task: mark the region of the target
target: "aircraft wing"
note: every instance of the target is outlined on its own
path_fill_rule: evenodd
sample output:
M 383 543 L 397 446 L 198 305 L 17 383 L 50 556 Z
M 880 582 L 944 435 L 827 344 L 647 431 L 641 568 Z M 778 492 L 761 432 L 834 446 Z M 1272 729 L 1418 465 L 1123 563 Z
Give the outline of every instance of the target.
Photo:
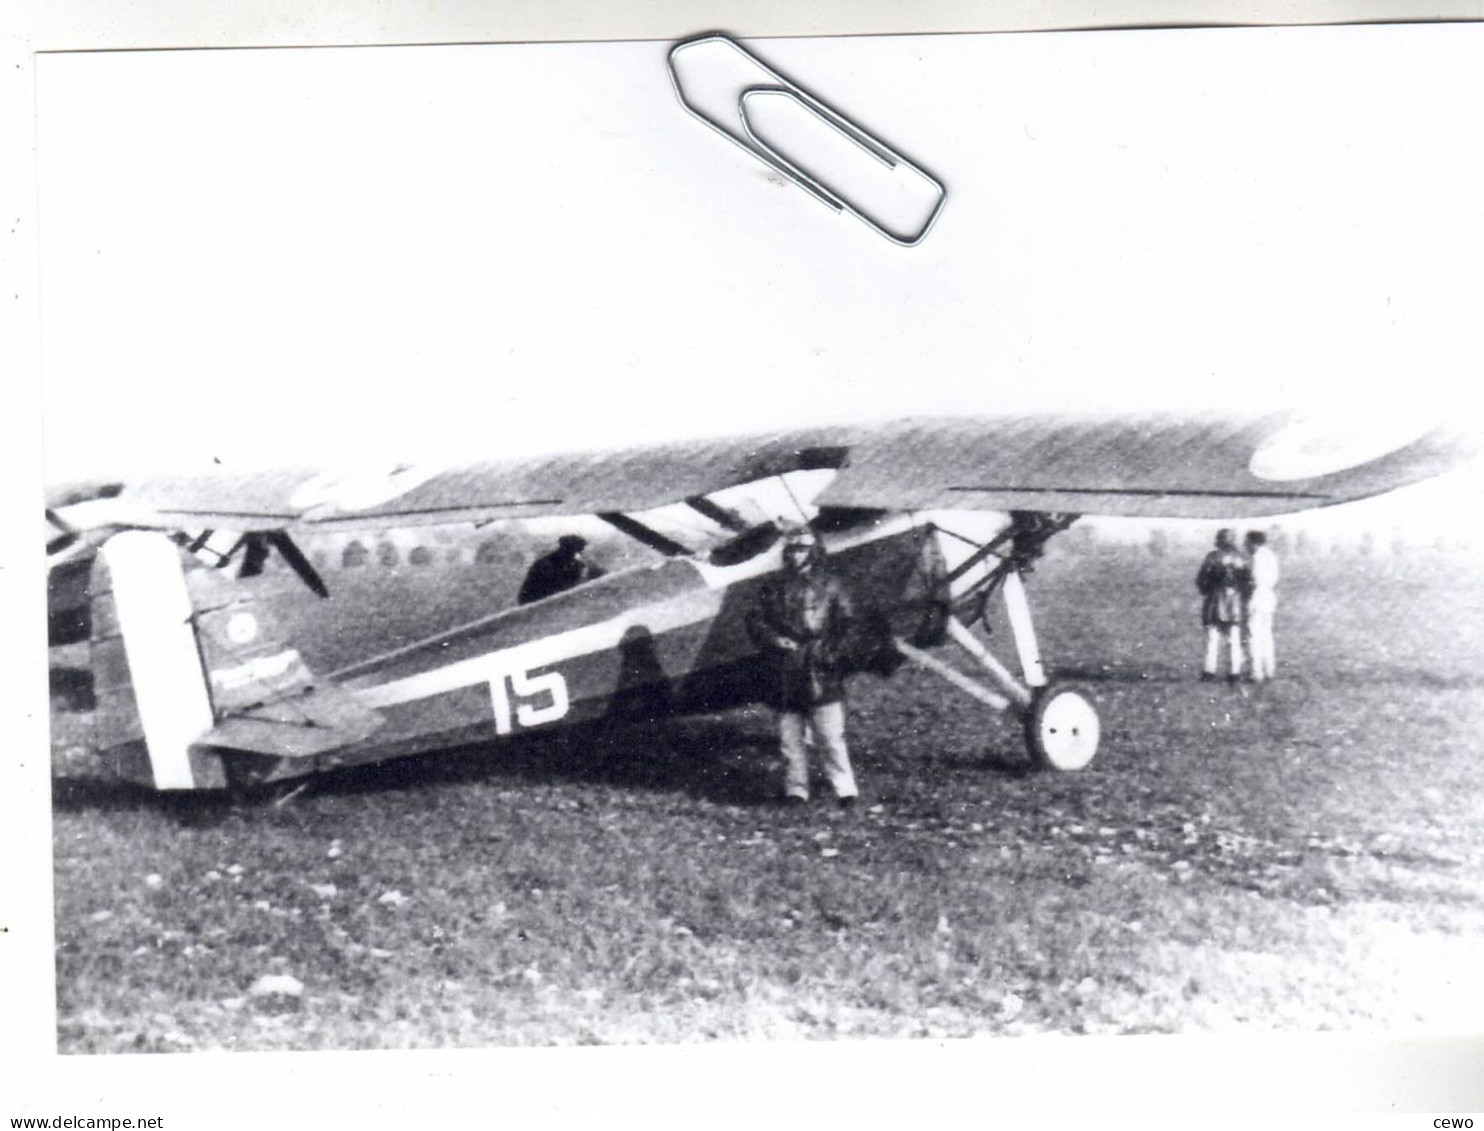
M 1474 453 L 1478 438 L 1462 426 L 1439 427 L 1402 419 L 1345 421 L 1281 414 L 1244 419 L 1228 417 L 1176 418 L 1023 417 L 999 421 L 994 427 L 965 421 L 907 421 L 852 445 L 850 463 L 815 502 L 823 505 L 916 509 L 1021 510 L 1114 516 L 1233 519 L 1306 510 L 1375 495 L 1437 475 Z
M 408 465 L 347 472 L 280 471 L 153 478 L 128 485 L 114 512 L 139 525 L 246 530 L 368 529 L 614 512 L 633 513 L 796 470 L 841 467 L 849 434 L 837 428 L 705 441 L 696 441 L 442 466 Z
M 1272 414 L 1252 417 L 1056 416 L 913 418 L 880 424 L 797 430 L 750 436 L 447 466 L 412 465 L 344 473 L 296 471 L 148 479 L 103 502 L 133 525 L 244 530 L 366 529 L 608 512 L 634 513 L 791 471 L 827 468 L 839 472 L 816 502 L 820 505 L 892 509 L 1030 510 L 1118 516 L 1236 518 L 1305 510 L 1381 493 L 1441 473 L 1475 451 L 1475 435 L 1459 427 L 1426 427 L 1395 419 L 1356 427 L 1341 421 Z

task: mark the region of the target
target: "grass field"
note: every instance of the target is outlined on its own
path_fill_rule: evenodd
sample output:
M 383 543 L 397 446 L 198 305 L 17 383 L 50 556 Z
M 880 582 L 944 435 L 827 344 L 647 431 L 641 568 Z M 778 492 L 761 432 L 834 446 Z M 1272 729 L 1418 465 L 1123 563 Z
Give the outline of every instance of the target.
M 1477 642 L 1484 637 L 1484 578 L 1469 561 L 1327 556 L 1288 560 L 1279 624 L 1280 682 L 1249 694 L 1193 680 L 1199 643 L 1191 561 L 1127 549 L 1073 556 L 1055 547 L 1030 583 L 1047 658 L 1091 689 L 1104 716 L 1104 749 L 1089 771 L 1060 777 L 1027 774 L 1016 727 L 921 671 L 855 682 L 850 725 L 866 806 L 846 816 L 821 803 L 802 811 L 776 809 L 771 719 L 760 710 L 429 757 L 325 780 L 283 805 L 156 797 L 90 779 L 77 713 L 54 719 L 58 1046 L 68 1052 L 347 1048 L 1253 1029 L 1476 1028 L 1484 1012 L 1484 770 L 1478 756 L 1484 706 Z M 376 617 L 347 618 L 348 600 L 305 609 L 306 655 L 322 667 L 350 649 L 358 632 L 390 636 L 420 616 L 455 617 L 469 597 L 504 599 L 472 566 L 430 567 L 389 578 L 372 570 L 331 580 L 376 604 Z M 263 975 L 292 976 L 299 994 L 251 994 Z

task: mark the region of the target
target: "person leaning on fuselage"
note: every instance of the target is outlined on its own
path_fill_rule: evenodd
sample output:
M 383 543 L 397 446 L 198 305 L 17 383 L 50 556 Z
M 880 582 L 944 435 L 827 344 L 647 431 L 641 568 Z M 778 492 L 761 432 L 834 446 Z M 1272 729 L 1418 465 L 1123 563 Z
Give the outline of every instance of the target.
M 556 549 L 538 559 L 529 570 L 519 591 L 517 603 L 523 605 L 545 598 L 603 576 L 605 571 L 586 560 L 583 554 L 588 542 L 580 536 L 569 534 L 560 538 Z
M 761 650 L 769 702 L 779 713 L 780 748 L 783 765 L 783 800 L 801 803 L 809 799 L 809 772 L 806 739 L 810 729 L 822 748 L 823 771 L 842 807 L 851 806 L 859 795 L 845 740 L 844 663 L 854 618 L 852 602 L 842 583 L 829 572 L 823 547 L 813 531 L 804 526 L 784 533 L 782 572 L 763 592 L 747 618 L 748 633 Z
M 1236 546 L 1233 531 L 1223 528 L 1216 535 L 1215 548 L 1206 555 L 1198 572 L 1196 584 L 1202 596 L 1202 622 L 1205 632 L 1205 654 L 1201 680 L 1213 680 L 1217 677 L 1222 637 L 1227 638 L 1229 653 L 1228 681 L 1234 683 L 1240 678 L 1243 661 L 1241 636 L 1243 595 L 1247 587 L 1247 562 Z

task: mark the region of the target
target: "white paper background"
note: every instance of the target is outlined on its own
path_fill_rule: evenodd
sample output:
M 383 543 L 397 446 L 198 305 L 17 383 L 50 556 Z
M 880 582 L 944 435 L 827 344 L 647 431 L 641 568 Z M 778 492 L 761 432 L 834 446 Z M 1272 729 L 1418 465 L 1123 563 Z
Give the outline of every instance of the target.
M 197 457 L 283 461 L 596 446 L 656 436 L 725 432 L 818 419 L 1025 407 L 1251 407 L 1329 399 L 1394 406 L 1434 401 L 1475 377 L 1484 349 L 1484 152 L 1461 131 L 1484 101 L 1484 32 L 1408 27 L 769 41 L 761 52 L 946 179 L 951 197 L 937 227 L 918 249 L 901 249 L 814 202 L 680 112 L 657 43 L 47 56 L 39 64 L 43 330 L 49 468 L 55 477 Z
M 1459 396 L 1480 373 L 1480 29 L 1384 28 L 762 43 L 759 52 L 943 176 L 952 194 L 939 226 L 920 249 L 903 250 L 815 204 L 684 115 L 672 99 L 660 44 L 41 57 L 36 71 L 47 457 L 53 477 L 156 466 L 216 455 L 242 460 L 464 449 L 512 451 L 927 409 L 1044 405 L 1165 406 Z M 1357 1037 L 1079 1041 L 685 1050 L 662 1059 L 634 1050 L 476 1055 L 52 1059 L 43 684 L 38 655 L 18 666 L 17 770 L 6 889 L 17 942 L 8 945 L 6 1044 L 24 1114 L 66 1114 L 71 1096 L 90 1113 L 212 1112 L 244 1104 L 298 1127 L 345 1110 L 466 1112 L 486 1123 L 506 1112 L 693 1111 L 713 1122 L 723 1093 L 748 1110 L 835 1111 L 820 1078 L 850 1079 L 848 1104 L 896 1121 L 958 1101 L 977 1122 L 985 1110 L 1211 1109 L 1265 1099 L 1264 1106 L 1336 1106 L 1336 1074 L 1360 1097 L 1456 1095 L 1476 1067 L 1480 1040 Z M 40 601 L 25 605 L 12 640 L 40 639 Z M 97 21 L 73 42 L 140 40 Z M 306 38 L 271 20 L 253 40 Z

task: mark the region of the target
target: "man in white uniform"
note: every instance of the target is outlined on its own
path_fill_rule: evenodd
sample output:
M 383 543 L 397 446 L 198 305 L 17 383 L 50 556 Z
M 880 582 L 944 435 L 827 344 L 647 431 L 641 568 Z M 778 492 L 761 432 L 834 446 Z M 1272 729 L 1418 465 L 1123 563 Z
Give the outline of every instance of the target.
M 1276 662 L 1273 629 L 1279 574 L 1278 561 L 1263 532 L 1250 530 L 1245 537 L 1245 549 L 1249 558 L 1250 589 L 1246 609 L 1252 681 L 1261 682 L 1276 677 Z

